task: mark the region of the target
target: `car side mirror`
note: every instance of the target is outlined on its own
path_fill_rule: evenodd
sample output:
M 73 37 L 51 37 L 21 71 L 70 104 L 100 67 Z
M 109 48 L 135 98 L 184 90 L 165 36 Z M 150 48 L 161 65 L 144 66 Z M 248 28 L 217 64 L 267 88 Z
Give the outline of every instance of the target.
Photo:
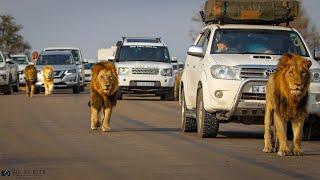
M 204 52 L 202 47 L 193 45 L 194 46 L 189 47 L 187 54 L 192 56 L 203 57 L 204 57 Z
M 109 56 L 108 58 L 107 56 L 107 61 L 114 62 L 115 61 L 115 57 L 113 56 Z
M 12 59 L 7 58 L 6 61 L 6 63 L 10 64 L 14 64 L 13 63 Z
M 314 50 L 314 59 L 318 61 L 319 63 L 320 59 L 320 50 Z

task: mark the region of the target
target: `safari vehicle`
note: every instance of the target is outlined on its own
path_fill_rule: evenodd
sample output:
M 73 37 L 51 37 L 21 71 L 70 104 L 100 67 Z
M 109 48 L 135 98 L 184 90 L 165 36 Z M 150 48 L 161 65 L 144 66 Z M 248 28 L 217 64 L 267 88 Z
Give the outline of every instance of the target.
M 123 41 L 118 41 L 115 59 L 115 63 L 118 69 L 120 90 L 118 95 L 118 99 L 122 99 L 123 94 L 154 94 L 161 97 L 161 100 L 174 100 L 174 86 L 175 76 L 171 62 L 171 60 L 167 46 L 161 42 L 160 38 L 152 37 L 123 37 Z
M 312 62 L 311 70 L 312 80 L 309 91 L 308 109 L 311 117 L 305 126 L 305 138 L 309 139 L 312 129 L 312 124 L 315 120 L 320 112 L 320 66 L 314 59 L 312 53 L 301 36 L 298 31 L 289 26 L 290 22 L 297 16 L 298 3 L 294 1 L 283 2 L 278 0 L 262 1 L 211 0 L 207 2 L 205 9 L 210 12 L 201 12 L 203 19 L 206 25 L 196 39 L 193 45 L 189 48 L 181 81 L 180 90 L 181 120 L 181 127 L 183 132 L 197 132 L 200 137 L 213 137 L 217 136 L 220 123 L 236 122 L 246 124 L 263 124 L 265 111 L 265 86 L 269 76 L 275 72 L 278 59 L 283 55 L 289 53 L 294 53 L 304 57 Z M 240 12 L 240 19 L 228 10 L 235 12 Z M 250 18 L 242 14 L 250 14 L 255 16 Z M 287 27 L 277 26 L 282 23 L 286 23 Z M 245 7 L 252 7 L 259 8 L 256 10 L 251 8 L 247 9 Z M 245 8 L 242 11 L 239 7 Z
M 65 51 L 43 51 L 39 56 L 36 62 L 36 67 L 38 71 L 38 81 L 36 84 L 37 89 L 44 89 L 42 69 L 45 65 L 50 65 L 53 67 L 54 71 L 53 75 L 54 77 L 54 88 L 56 89 L 63 88 L 72 88 L 73 92 L 73 93 L 77 94 L 80 93 L 80 73 L 76 63 L 71 52 Z
M 13 91 L 18 92 L 19 90 L 19 78 L 18 65 L 11 59 L 10 54 L 6 53 L 4 53 L 0 51 L 0 90 L 2 90 L 4 94 L 5 94 L 9 95 L 13 93 Z
M 19 81 L 20 85 L 22 85 L 26 83 L 25 81 L 24 74 L 24 70 L 27 65 L 31 63 L 30 62 L 28 56 L 24 54 L 14 54 L 12 55 L 11 56 L 12 60 L 18 64 L 19 74 Z
M 80 48 L 74 47 L 47 47 L 49 48 L 44 48 L 43 51 L 67 51 L 71 53 L 74 59 L 77 66 L 77 72 L 79 73 L 80 91 L 84 91 L 85 81 L 84 63 L 84 61 Z

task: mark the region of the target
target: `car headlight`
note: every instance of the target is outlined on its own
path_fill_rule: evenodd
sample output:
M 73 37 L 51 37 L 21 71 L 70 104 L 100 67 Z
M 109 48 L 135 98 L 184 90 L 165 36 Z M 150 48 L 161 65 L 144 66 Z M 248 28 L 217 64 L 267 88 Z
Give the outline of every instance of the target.
M 235 80 L 239 80 L 240 78 L 240 73 L 241 69 L 237 67 L 225 66 L 219 65 L 215 65 L 211 67 L 211 73 L 214 79 L 215 78 L 220 79 Z
M 73 69 L 65 71 L 65 75 L 70 75 L 78 73 L 77 72 L 77 70 L 76 69 Z
M 162 69 L 160 73 L 162 76 L 172 76 L 173 74 L 173 69 L 172 68 L 168 68 L 166 69 Z
M 7 74 L 7 71 L 3 69 L 0 69 L 0 74 Z
M 121 75 L 127 75 L 129 73 L 130 69 L 126 67 L 119 67 L 118 70 L 118 74 Z
M 312 78 L 311 82 L 313 82 L 320 83 L 320 69 L 313 69 L 311 70 L 310 70 Z

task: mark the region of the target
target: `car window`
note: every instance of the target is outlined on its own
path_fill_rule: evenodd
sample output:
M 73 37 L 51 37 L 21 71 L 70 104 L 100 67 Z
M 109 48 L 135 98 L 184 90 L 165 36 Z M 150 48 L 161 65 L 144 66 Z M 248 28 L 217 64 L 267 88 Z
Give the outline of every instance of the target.
M 214 54 L 260 54 L 277 55 L 281 55 L 289 53 L 293 53 L 297 54 L 301 56 L 309 57 L 307 50 L 302 40 L 298 34 L 294 31 L 274 30 L 248 29 L 220 29 L 216 31 L 212 44 L 211 53 Z
M 210 30 L 205 30 L 202 34 L 197 44 L 197 46 L 198 46 L 202 47 L 204 52 L 206 52 L 209 42 L 210 38 L 211 32 Z
M 0 55 L 0 62 L 3 62 L 3 58 L 1 54 Z

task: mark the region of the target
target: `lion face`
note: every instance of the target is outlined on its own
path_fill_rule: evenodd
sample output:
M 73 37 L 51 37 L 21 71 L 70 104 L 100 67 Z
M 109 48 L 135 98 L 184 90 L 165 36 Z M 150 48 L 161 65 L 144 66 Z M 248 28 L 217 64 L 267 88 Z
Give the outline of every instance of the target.
M 37 76 L 37 72 L 36 68 L 32 65 L 30 65 L 26 67 L 25 72 L 25 79 L 33 82 L 34 81 L 36 80 Z
M 304 81 L 306 78 L 307 74 L 309 74 L 309 73 L 305 68 L 301 68 L 296 66 L 291 66 L 287 72 L 286 71 L 285 77 L 286 77 L 289 89 L 290 92 L 292 96 L 298 96 L 302 94 L 303 89 L 305 89 L 306 83 L 305 85 Z
M 51 80 L 53 76 L 53 69 L 50 67 L 46 67 L 44 68 L 43 69 L 43 75 L 44 79 L 49 80 Z
M 289 93 L 294 100 L 300 100 L 300 98 L 305 96 L 308 90 L 311 78 L 310 72 L 309 69 L 311 65 L 311 61 L 305 59 L 297 55 L 288 55 L 288 56 L 280 61 L 279 66 L 280 71 L 282 71 L 284 80 L 286 82 Z
M 98 74 L 96 80 L 97 85 L 101 88 L 102 92 L 107 95 L 111 95 L 112 92 L 113 94 L 114 85 L 116 81 L 116 75 L 111 71 L 106 69 L 102 69 Z

